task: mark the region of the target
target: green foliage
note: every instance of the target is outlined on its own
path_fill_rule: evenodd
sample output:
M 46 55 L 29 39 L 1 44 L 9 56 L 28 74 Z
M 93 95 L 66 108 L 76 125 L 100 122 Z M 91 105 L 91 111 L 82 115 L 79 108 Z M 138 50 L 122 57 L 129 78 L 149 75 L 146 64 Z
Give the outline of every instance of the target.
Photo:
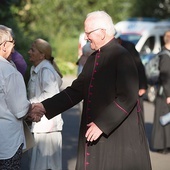
M 138 17 L 153 17 L 161 19 L 165 19 L 169 17 L 170 15 L 170 1 L 166 0 L 144 0 L 140 1 L 136 0 L 133 0 L 133 4 L 134 4 L 130 9 L 130 15 Z
M 52 45 L 53 49 L 56 49 L 53 47 L 57 47 L 57 51 L 54 50 L 53 53 L 55 60 L 61 71 L 63 75 L 70 74 L 76 74 L 77 68 L 76 61 L 77 63 L 78 55 L 78 37 L 74 37 L 76 38 L 69 38 L 65 39 L 63 38 L 59 40 L 55 41 L 54 42 Z
M 30 67 L 30 65 L 27 52 L 33 40 L 37 38 L 42 38 L 48 41 L 51 45 L 53 49 L 53 55 L 63 74 L 75 74 L 77 68 L 75 64 L 77 59 L 78 45 L 78 41 L 79 35 L 83 30 L 84 23 L 83 23 L 87 13 L 91 12 L 95 10 L 103 10 L 107 12 L 111 15 L 115 24 L 119 21 L 124 20 L 130 17 L 149 17 L 168 18 L 170 11 L 170 2 L 166 0 L 145 0 L 141 1 L 135 0 L 82 0 L 84 1 L 76 0 L 0 0 L 1 3 L 0 8 L 0 23 L 12 28 L 15 34 L 16 44 L 16 49 L 24 56 Z

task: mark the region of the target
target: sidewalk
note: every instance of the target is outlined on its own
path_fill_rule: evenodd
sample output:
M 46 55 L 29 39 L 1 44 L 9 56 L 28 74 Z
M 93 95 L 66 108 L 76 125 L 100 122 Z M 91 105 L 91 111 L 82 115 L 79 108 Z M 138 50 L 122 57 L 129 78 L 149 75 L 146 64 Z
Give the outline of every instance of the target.
M 79 126 L 80 114 L 78 111 L 78 106 L 76 106 L 63 113 L 64 124 L 63 135 L 63 170 L 74 170 L 75 168 L 76 157 L 77 149 L 78 134 Z M 151 160 L 152 166 L 152 170 L 170 170 L 170 153 L 165 155 L 150 151 Z M 146 102 L 144 102 L 145 116 L 145 120 L 146 132 L 148 139 L 149 140 L 150 140 L 151 132 L 152 128 L 153 116 L 154 107 L 152 103 Z M 71 76 L 67 77 L 66 76 L 63 80 L 63 88 L 64 88 L 71 84 L 75 77 Z
M 150 151 L 151 160 L 152 166 L 152 170 L 170 170 L 170 153 L 166 154 L 163 154 L 155 152 Z M 146 133 L 149 141 L 150 141 L 152 129 L 152 125 L 154 116 L 154 106 L 153 104 L 148 102 L 144 102 L 145 116 L 145 121 Z

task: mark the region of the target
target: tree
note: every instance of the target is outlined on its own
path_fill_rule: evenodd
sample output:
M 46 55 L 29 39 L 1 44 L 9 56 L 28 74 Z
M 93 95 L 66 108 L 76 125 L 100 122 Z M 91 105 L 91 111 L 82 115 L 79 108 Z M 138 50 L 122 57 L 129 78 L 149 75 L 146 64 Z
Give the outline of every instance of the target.
M 150 17 L 167 18 L 170 12 L 170 4 L 169 0 L 144 0 L 142 1 L 134 0 L 82 0 L 84 1 L 77 0 L 0 0 L 1 5 L 0 8 L 0 19 L 1 23 L 12 28 L 16 36 L 16 47 L 25 57 L 27 60 L 27 52 L 31 42 L 36 38 L 40 37 L 45 39 L 51 43 L 53 50 L 53 54 L 56 58 L 59 63 L 69 61 L 75 63 L 77 59 L 77 53 L 78 39 L 79 35 L 83 30 L 84 21 L 86 14 L 92 11 L 97 10 L 103 10 L 107 12 L 111 15 L 115 24 L 119 21 L 127 19 L 131 17 Z
M 170 15 L 170 1 L 168 0 L 141 0 L 143 1 L 134 0 L 134 4 L 131 9 L 131 13 L 129 13 L 133 16 L 140 17 L 153 17 L 161 19 L 165 19 L 169 17 Z

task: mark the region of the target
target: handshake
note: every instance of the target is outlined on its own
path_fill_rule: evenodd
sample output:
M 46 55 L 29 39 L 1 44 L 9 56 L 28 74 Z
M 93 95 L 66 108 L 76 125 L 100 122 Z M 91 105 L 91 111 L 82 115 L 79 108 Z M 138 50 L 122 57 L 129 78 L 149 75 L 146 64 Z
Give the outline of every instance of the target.
M 25 117 L 27 120 L 35 122 L 39 122 L 44 114 L 46 113 L 46 111 L 43 105 L 41 104 L 43 103 L 35 103 L 31 104 L 31 105 L 28 111 L 28 112 Z

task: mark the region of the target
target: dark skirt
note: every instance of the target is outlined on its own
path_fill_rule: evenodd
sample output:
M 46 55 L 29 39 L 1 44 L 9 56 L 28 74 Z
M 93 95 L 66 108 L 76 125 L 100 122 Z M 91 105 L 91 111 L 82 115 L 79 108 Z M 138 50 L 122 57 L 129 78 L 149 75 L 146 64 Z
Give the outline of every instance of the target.
M 21 144 L 21 145 L 18 149 L 14 156 L 9 159 L 0 160 L 0 170 L 20 170 L 21 168 L 21 162 L 22 152 L 23 144 Z
M 143 120 L 142 114 L 134 109 L 134 110 L 120 126 L 108 136 L 103 136 L 99 138 L 96 142 L 92 143 L 86 143 L 84 137 L 85 135 L 81 127 L 80 132 L 78 155 L 76 170 L 152 170 L 151 165 L 149 151 L 149 146 L 146 138 Z
M 163 95 L 159 95 L 158 93 L 155 103 L 155 107 L 154 118 L 152 131 L 151 144 L 151 149 L 154 150 L 165 150 L 169 148 L 170 148 L 170 124 L 168 124 L 165 126 L 163 126 L 161 125 L 159 120 L 160 116 L 161 116 L 169 112 L 170 110 L 167 104 L 166 103 L 166 97 Z

